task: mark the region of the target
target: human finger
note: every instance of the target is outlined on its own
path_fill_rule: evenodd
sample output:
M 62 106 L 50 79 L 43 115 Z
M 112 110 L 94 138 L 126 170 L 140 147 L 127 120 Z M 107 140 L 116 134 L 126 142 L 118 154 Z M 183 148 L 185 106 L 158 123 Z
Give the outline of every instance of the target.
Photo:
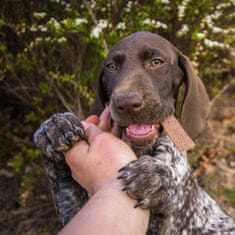
M 98 125 L 99 127 L 100 128 L 105 131 L 109 131 L 111 127 L 111 120 L 110 111 L 108 106 L 106 106 L 106 107 L 101 114 L 99 120 L 100 118 L 100 121 Z
M 91 115 L 84 120 L 87 122 L 92 123 L 96 125 L 98 125 L 98 124 L 100 121 L 99 117 L 96 115 Z
M 104 133 L 104 131 L 103 131 L 98 127 L 95 125 L 94 124 L 83 121 L 81 122 L 85 130 L 88 143 L 91 144 L 98 135 Z
M 111 129 L 111 133 L 117 137 L 120 137 L 121 136 L 120 129 L 117 123 L 118 122 L 113 122 L 112 128 Z
M 73 146 L 73 148 L 66 152 L 65 153 L 65 159 L 67 163 L 70 167 L 71 168 L 79 166 L 79 159 L 82 158 L 88 154 L 89 149 L 89 145 L 86 141 L 82 140 L 78 142 Z

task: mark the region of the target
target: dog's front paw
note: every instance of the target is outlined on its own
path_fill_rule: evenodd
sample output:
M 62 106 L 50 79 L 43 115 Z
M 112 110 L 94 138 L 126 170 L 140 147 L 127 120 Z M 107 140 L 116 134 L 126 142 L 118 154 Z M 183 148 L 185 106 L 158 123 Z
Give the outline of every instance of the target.
M 78 141 L 85 138 L 85 133 L 81 123 L 77 117 L 74 114 L 66 112 L 68 113 L 63 113 L 55 114 L 50 118 L 43 123 L 34 135 L 34 141 L 38 148 L 40 148 L 45 155 L 49 157 L 53 157 L 56 158 L 56 156 L 62 156 L 57 152 L 63 152 L 68 150 Z
M 119 170 L 120 174 L 117 178 L 123 180 L 124 186 L 123 191 L 126 191 L 129 196 L 137 200 L 135 207 L 147 208 L 151 208 L 156 206 L 165 200 L 166 195 L 167 181 L 163 180 L 167 176 L 167 172 L 162 168 L 156 165 L 153 158 L 150 156 L 143 156 L 138 159 L 131 162 L 124 167 Z

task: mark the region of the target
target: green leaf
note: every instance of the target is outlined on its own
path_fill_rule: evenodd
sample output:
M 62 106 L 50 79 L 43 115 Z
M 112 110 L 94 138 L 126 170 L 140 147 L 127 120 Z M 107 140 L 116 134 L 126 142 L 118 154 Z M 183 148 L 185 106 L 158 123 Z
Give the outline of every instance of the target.
M 13 168 L 17 173 L 19 173 L 25 161 L 25 160 L 21 154 L 20 153 L 16 155 L 15 155 L 12 161 L 8 162 L 7 166 L 8 164 L 8 166 Z
M 37 149 L 27 149 L 26 152 L 27 156 L 33 160 L 34 160 L 40 156 L 40 151 Z
M 229 149 L 230 151 L 235 153 L 235 145 L 231 145 L 228 147 L 228 151 Z
M 33 111 L 29 113 L 25 116 L 26 121 L 36 123 L 34 122 L 38 122 L 40 119 Z
M 39 86 L 40 91 L 44 94 L 48 92 L 49 88 L 49 86 L 47 82 L 45 81 L 44 81 L 40 83 Z
M 0 26 L 4 25 L 5 24 L 6 24 L 4 20 L 0 18 Z

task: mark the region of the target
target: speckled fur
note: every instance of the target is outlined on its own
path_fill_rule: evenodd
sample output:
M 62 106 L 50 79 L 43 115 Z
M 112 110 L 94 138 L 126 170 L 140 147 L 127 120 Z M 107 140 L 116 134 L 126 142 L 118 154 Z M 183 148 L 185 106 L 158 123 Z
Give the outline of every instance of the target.
M 120 178 L 123 182 L 128 195 L 137 200 L 137 206 L 151 208 L 151 217 L 147 234 L 185 234 L 189 235 L 202 234 L 235 234 L 235 226 L 233 220 L 224 213 L 210 196 L 199 187 L 191 172 L 186 153 L 180 153 L 175 147 L 169 138 L 163 134 L 163 136 L 159 137 L 151 149 L 146 151 L 145 155 L 140 156 L 137 160 L 130 163 L 125 167 L 120 170 Z M 37 145 L 43 152 L 46 156 L 44 157 L 45 167 L 51 183 L 56 208 L 61 221 L 65 225 L 74 215 L 88 199 L 86 192 L 72 179 L 70 172 L 64 160 L 63 154 L 58 149 L 58 145 L 65 146 L 72 146 L 72 139 L 85 139 L 84 132 L 78 120 L 73 114 L 66 113 L 64 114 L 57 114 L 43 124 L 35 134 L 34 138 Z M 66 139 L 64 138 L 67 131 L 73 133 Z M 60 128 L 54 128 L 60 126 Z
M 70 113 L 65 113 L 61 114 L 56 114 L 42 124 L 39 128 L 34 135 L 34 141 L 36 145 L 40 148 L 44 155 L 43 161 L 45 169 L 50 181 L 51 185 L 52 193 L 55 205 L 59 218 L 63 225 L 67 224 L 70 220 L 77 212 L 88 199 L 88 196 L 85 190 L 78 184 L 72 178 L 70 170 L 65 161 L 64 157 L 63 152 L 69 149 L 73 144 L 81 139 L 85 139 L 85 134 L 81 124 L 78 118 L 74 115 Z
M 153 156 L 152 161 L 154 161 L 157 167 L 160 167 L 167 172 L 168 178 L 162 179 L 168 182 L 169 187 L 166 189 L 166 195 L 163 202 L 158 205 L 156 205 L 152 211 L 152 216 L 153 218 L 155 213 L 159 213 L 159 206 L 162 205 L 160 211 L 162 215 L 164 215 L 159 233 L 154 230 L 154 224 L 150 223 L 150 227 L 153 226 L 149 231 L 148 234 L 182 234 L 188 235 L 201 234 L 235 234 L 235 225 L 233 220 L 222 211 L 216 203 L 198 184 L 191 172 L 190 166 L 189 166 L 186 153 L 180 153 L 171 141 L 167 136 L 159 138 L 153 151 Z M 142 185 L 142 191 L 143 189 L 144 185 Z

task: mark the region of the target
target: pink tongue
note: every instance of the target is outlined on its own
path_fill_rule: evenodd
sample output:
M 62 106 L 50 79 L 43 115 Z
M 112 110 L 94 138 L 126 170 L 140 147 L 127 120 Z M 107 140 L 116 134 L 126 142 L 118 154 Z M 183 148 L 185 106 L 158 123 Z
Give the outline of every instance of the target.
M 136 135 L 144 135 L 148 133 L 152 129 L 152 125 L 148 124 L 130 124 L 127 128 L 127 129 L 131 134 Z

